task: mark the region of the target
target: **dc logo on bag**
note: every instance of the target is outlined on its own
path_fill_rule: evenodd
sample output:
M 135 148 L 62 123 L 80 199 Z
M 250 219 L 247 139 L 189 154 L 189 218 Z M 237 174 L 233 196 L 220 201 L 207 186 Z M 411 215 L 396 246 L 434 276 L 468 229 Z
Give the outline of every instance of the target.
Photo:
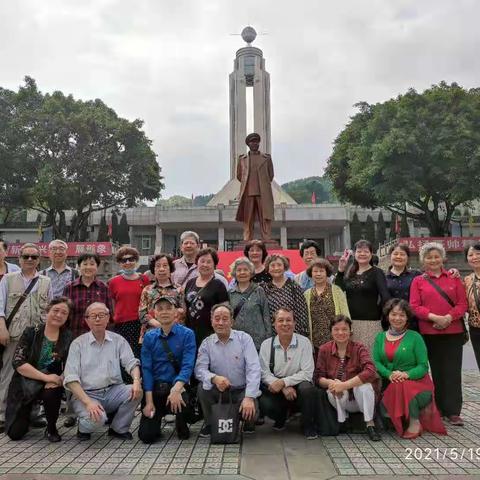
M 223 420 L 225 419 L 219 419 L 218 422 L 218 433 L 232 433 L 233 431 L 233 419 Z

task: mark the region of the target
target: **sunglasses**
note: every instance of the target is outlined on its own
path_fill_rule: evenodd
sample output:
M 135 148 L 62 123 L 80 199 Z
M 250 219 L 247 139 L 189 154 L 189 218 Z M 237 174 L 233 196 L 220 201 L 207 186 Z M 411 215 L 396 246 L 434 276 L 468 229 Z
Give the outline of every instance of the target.
M 26 255 L 22 254 L 21 257 L 24 260 L 37 260 L 39 257 L 39 255 Z
M 120 258 L 119 263 L 124 264 L 130 262 L 136 262 L 136 258 L 132 257 L 125 257 L 121 259 Z

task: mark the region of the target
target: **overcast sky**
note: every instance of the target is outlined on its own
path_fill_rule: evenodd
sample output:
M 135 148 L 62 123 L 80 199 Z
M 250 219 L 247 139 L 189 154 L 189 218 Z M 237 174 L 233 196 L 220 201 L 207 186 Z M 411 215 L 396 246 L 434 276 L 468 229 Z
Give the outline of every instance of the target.
M 0 86 L 17 90 L 25 75 L 33 76 L 44 93 L 59 90 L 84 100 L 100 98 L 124 117 L 143 119 L 165 179 L 164 198 L 174 194 L 197 195 L 219 191 L 229 176 L 228 75 L 232 70 L 236 50 L 245 45 L 240 36 L 231 36 L 249 24 L 267 35 L 259 36 L 253 44 L 262 49 L 271 78 L 272 152 L 278 183 L 322 173 L 334 139 L 354 112 L 353 104 L 359 101 L 378 102 L 391 98 L 411 87 L 422 90 L 439 81 L 456 82 L 467 88 L 480 86 L 480 2 L 476 0 L 299 0 L 295 2 L 280 0 L 13 0 L 0 2 Z

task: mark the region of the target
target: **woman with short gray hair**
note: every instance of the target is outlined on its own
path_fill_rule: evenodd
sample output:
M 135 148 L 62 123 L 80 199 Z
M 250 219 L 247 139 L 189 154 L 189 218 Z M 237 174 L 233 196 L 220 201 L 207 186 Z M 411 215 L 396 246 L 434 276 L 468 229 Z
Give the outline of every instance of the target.
M 255 268 L 252 262 L 246 257 L 241 257 L 236 259 L 232 266 L 232 276 L 236 281 L 229 291 L 229 296 L 230 304 L 233 310 L 233 328 L 247 333 L 252 337 L 258 352 L 263 341 L 272 335 L 272 328 L 267 297 L 262 287 L 251 280 L 255 273 Z
M 418 318 L 419 329 L 427 345 L 428 356 L 435 388 L 435 399 L 442 416 L 446 416 L 452 425 L 463 426 L 463 420 L 460 416 L 462 405 L 462 380 L 461 375 L 463 346 L 465 338 L 465 327 L 463 317 L 467 310 L 467 300 L 465 290 L 461 279 L 453 277 L 444 267 L 444 263 L 446 256 L 444 246 L 438 243 L 430 242 L 423 245 L 420 250 L 420 259 L 423 265 L 424 273 L 414 278 L 411 285 L 410 294 L 410 301 L 414 314 Z

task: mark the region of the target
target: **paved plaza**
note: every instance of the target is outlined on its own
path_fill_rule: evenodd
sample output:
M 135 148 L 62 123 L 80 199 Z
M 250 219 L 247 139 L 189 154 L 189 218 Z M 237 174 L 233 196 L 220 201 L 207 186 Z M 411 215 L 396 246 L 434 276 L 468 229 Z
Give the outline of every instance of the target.
M 299 433 L 298 422 L 292 421 L 285 432 L 273 432 L 270 423 L 260 427 L 254 435 L 244 437 L 241 445 L 211 446 L 208 440 L 198 437 L 201 424 L 193 425 L 191 439 L 179 442 L 172 430 L 173 426 L 167 425 L 162 440 L 153 445 L 145 445 L 137 439 L 138 415 L 133 425 L 134 441 L 122 441 L 108 437 L 106 433 L 93 435 L 90 442 L 79 442 L 75 436 L 76 428 L 59 429 L 64 441 L 57 444 L 48 443 L 41 430 L 32 430 L 24 440 L 17 442 L 10 441 L 4 434 L 0 435 L 0 479 L 51 479 L 59 480 L 102 475 L 111 478 L 125 477 L 143 480 L 158 478 L 175 479 L 181 477 L 213 479 L 235 479 L 246 478 L 266 480 L 320 479 L 339 478 L 385 478 L 417 475 L 425 478 L 480 477 L 480 375 L 475 371 L 471 353 L 467 348 L 464 375 L 464 427 L 448 427 L 448 436 L 426 434 L 413 441 L 404 440 L 391 433 L 384 433 L 381 442 L 371 442 L 365 434 L 347 434 L 307 441 Z

